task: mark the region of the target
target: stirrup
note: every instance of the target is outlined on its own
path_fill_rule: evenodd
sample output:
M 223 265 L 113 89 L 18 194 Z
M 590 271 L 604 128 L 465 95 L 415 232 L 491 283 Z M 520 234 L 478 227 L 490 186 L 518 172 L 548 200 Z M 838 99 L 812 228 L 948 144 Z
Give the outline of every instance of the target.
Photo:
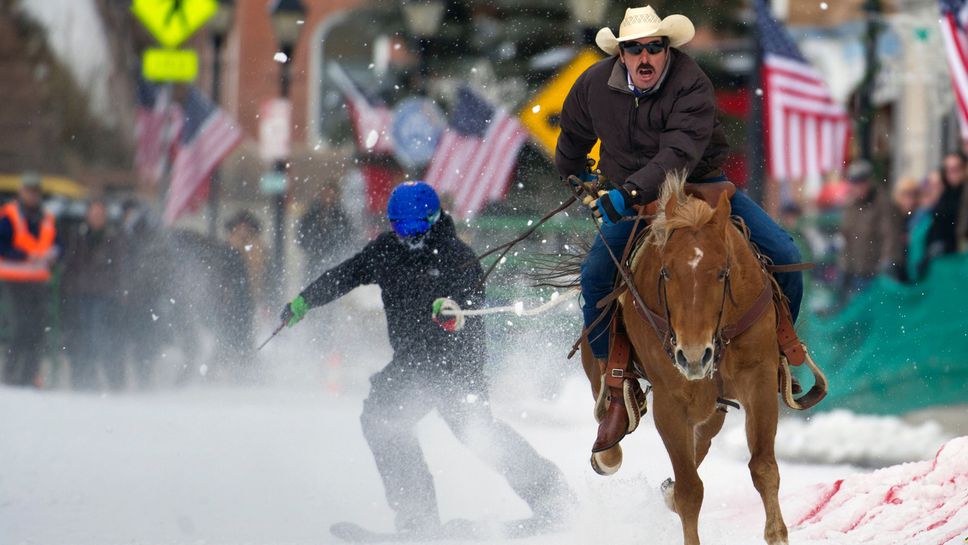
M 781 357 L 780 362 L 781 373 L 780 378 L 782 398 L 787 406 L 795 410 L 806 410 L 816 405 L 826 396 L 828 389 L 828 382 L 826 377 L 813 360 L 807 351 L 805 346 L 801 345 L 805 358 L 805 362 L 813 374 L 814 384 L 808 392 L 799 398 L 795 398 L 792 389 L 792 375 L 789 368 L 790 364 L 786 357 Z
M 629 425 L 626 433 L 631 433 L 638 427 L 642 415 L 646 414 L 648 409 L 647 398 L 648 394 L 651 390 L 651 385 L 647 385 L 644 391 L 636 378 L 624 378 L 622 385 L 622 400 L 629 418 Z M 603 420 L 614 397 L 611 393 L 611 389 L 606 385 L 605 376 L 603 373 L 598 397 L 594 409 L 594 417 L 599 424 Z

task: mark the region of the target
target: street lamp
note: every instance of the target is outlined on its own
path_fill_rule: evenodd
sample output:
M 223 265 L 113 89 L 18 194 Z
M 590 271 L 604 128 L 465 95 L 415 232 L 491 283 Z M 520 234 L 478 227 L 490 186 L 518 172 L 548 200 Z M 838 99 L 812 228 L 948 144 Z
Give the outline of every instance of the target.
M 446 6 L 444 0 L 401 0 L 401 9 L 403 13 L 405 23 L 410 34 L 416 38 L 418 51 L 420 81 L 419 85 L 421 90 L 425 89 L 425 81 L 429 73 L 427 61 L 427 52 L 430 38 L 434 36 L 439 28 Z
M 215 104 L 220 104 L 221 71 L 222 67 L 221 58 L 225 38 L 233 25 L 235 11 L 234 0 L 219 0 L 217 11 L 208 24 L 212 41 L 212 70 L 211 93 L 212 99 Z M 209 234 L 212 238 L 217 237 L 218 205 L 221 181 L 220 169 L 216 168 L 211 177 L 209 195 Z
M 272 0 L 268 6 L 271 23 L 283 57 L 275 57 L 280 63 L 280 94 L 283 99 L 288 99 L 290 88 L 291 60 L 306 13 L 305 8 L 300 0 Z M 276 282 L 277 294 L 282 293 L 284 270 L 284 250 L 283 245 L 285 205 L 285 188 L 275 194 L 274 209 L 274 255 L 273 264 L 275 268 L 273 276 Z M 277 159 L 273 166 L 273 171 L 285 180 L 288 159 Z

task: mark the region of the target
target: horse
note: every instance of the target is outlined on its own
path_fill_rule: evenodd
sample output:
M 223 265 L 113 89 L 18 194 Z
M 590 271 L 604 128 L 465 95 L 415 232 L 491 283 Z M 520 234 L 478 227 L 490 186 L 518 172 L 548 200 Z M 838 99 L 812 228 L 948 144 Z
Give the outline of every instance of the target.
M 631 273 L 639 302 L 627 291 L 618 299 L 619 311 L 632 347 L 633 358 L 653 388 L 653 420 L 670 458 L 675 476 L 661 486 L 667 505 L 680 517 L 685 545 L 699 545 L 698 518 L 703 496 L 703 484 L 697 471 L 724 422 L 726 405 L 740 404 L 745 414 L 746 433 L 751 457 L 749 467 L 754 486 L 760 495 L 766 514 L 764 537 L 769 545 L 788 544 L 788 533 L 778 502 L 779 474 L 773 448 L 778 418 L 778 366 L 780 359 L 776 330 L 775 305 L 762 302 L 779 290 L 743 232 L 733 224 L 728 195 L 721 192 L 715 207 L 685 193 L 685 175 L 669 174 L 662 188 L 655 217 L 644 240 L 632 258 Z M 616 472 L 623 458 L 620 445 L 593 455 L 593 464 L 601 474 Z M 581 357 L 596 400 L 602 387 L 602 372 L 584 343 Z

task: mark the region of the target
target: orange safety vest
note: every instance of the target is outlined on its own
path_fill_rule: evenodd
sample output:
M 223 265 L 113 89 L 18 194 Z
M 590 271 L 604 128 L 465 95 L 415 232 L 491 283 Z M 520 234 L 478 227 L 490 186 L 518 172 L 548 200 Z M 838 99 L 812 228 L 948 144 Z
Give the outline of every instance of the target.
M 0 258 L 0 281 L 19 282 L 45 282 L 50 280 L 51 273 L 48 256 L 54 242 L 56 232 L 53 215 L 45 211 L 38 238 L 30 233 L 26 220 L 21 213 L 19 205 L 15 200 L 3 206 L 0 212 L 0 218 L 6 217 L 10 220 L 13 230 L 12 246 L 27 255 L 27 260 L 15 260 Z

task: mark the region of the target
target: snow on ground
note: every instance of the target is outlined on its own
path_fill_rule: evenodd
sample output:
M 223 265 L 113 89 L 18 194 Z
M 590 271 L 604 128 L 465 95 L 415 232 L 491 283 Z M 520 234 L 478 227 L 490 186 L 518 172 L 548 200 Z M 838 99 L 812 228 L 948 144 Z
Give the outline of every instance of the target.
M 357 521 L 385 531 L 392 527 L 392 516 L 357 420 L 365 391 L 360 383 L 336 393 L 323 382 L 307 380 L 301 386 L 241 387 L 198 387 L 160 392 L 105 395 L 0 389 L 0 544 L 304 544 L 334 543 L 327 529 L 337 521 Z M 962 543 L 962 535 L 940 540 L 958 524 L 968 527 L 965 493 L 968 489 L 968 449 L 963 438 L 931 474 L 929 461 L 874 472 L 850 466 L 780 462 L 782 500 L 793 544 L 808 545 L 876 542 L 880 545 Z M 614 478 L 597 477 L 588 466 L 588 449 L 595 433 L 587 384 L 572 376 L 551 403 L 495 394 L 493 409 L 564 470 L 580 501 L 567 532 L 521 540 L 522 545 L 595 543 L 603 540 L 602 527 L 609 525 L 608 539 L 615 543 L 681 543 L 678 518 L 666 509 L 656 488 L 672 471 L 650 420 L 624 441 L 626 464 Z M 528 510 L 496 473 L 469 454 L 434 413 L 418 426 L 429 465 L 435 475 L 442 516 L 497 520 L 528 516 Z M 735 410 L 701 470 L 707 491 L 700 531 L 707 543 L 761 544 L 763 512 L 748 475 L 746 453 L 731 443 L 743 420 Z M 868 442 L 868 422 L 842 413 L 836 417 L 837 443 Z M 909 537 L 919 517 L 949 518 L 929 535 Z M 792 441 L 783 434 L 810 435 L 810 427 L 784 424 L 777 443 Z M 842 478 L 839 491 L 811 518 L 810 512 Z M 862 531 L 843 533 L 858 515 L 870 512 L 869 521 L 855 524 Z M 895 443 L 883 442 L 880 447 L 892 452 L 913 452 Z M 907 539 L 901 540 L 888 526 L 903 528 Z

